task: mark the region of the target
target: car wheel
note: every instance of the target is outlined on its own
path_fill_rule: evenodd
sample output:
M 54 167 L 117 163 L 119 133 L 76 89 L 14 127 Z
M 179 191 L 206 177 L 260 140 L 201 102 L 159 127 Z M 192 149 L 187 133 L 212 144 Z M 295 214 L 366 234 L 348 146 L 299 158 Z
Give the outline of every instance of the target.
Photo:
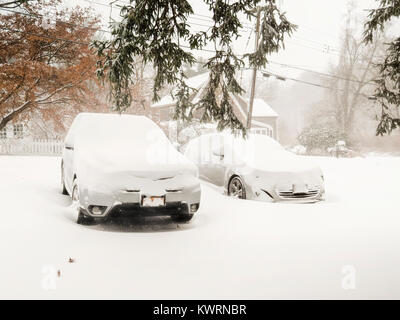
M 93 218 L 86 215 L 80 207 L 79 198 L 79 189 L 78 185 L 75 180 L 74 182 L 72 194 L 72 200 L 74 209 L 78 211 L 78 216 L 76 221 L 78 224 L 85 225 L 91 225 L 95 222 Z
M 65 195 L 69 195 L 67 190 L 65 186 L 65 182 L 64 171 L 63 165 L 61 165 L 61 182 L 62 194 Z
M 236 176 L 230 180 L 228 187 L 228 195 L 235 198 L 242 199 L 246 199 L 246 193 L 244 185 L 240 177 Z
M 79 211 L 77 220 L 77 224 L 84 225 L 91 225 L 95 224 L 95 220 L 91 217 L 86 216 L 80 208 Z
M 186 223 L 190 221 L 193 217 L 194 215 L 189 213 L 188 207 L 189 206 L 186 205 L 182 206 L 179 214 L 171 215 L 171 218 L 173 222 L 180 223 Z
M 172 221 L 178 223 L 186 223 L 190 221 L 193 217 L 195 215 L 191 214 L 181 214 L 177 215 L 171 216 Z

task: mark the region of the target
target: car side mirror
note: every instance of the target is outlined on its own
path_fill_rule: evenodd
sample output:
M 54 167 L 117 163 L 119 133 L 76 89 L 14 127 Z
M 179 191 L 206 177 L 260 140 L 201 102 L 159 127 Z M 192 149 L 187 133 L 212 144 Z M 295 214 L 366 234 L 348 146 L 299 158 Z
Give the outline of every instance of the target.
M 215 148 L 212 150 L 212 154 L 215 156 L 219 157 L 221 160 L 224 159 L 224 152 L 222 148 Z
M 70 150 L 74 150 L 74 146 L 73 145 L 69 143 L 65 143 L 65 149 Z

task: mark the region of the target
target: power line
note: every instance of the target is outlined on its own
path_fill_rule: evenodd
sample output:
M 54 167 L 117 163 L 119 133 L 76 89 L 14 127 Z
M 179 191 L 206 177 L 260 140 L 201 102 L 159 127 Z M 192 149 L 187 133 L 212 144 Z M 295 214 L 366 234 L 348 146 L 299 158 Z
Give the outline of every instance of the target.
M 307 72 L 313 73 L 329 77 L 335 78 L 346 81 L 355 82 L 363 84 L 371 84 L 371 82 L 364 82 L 354 79 L 346 78 L 331 74 L 320 72 L 314 70 L 308 69 L 293 65 L 281 63 L 269 60 L 268 59 L 268 63 L 277 65 L 293 69 L 301 70 Z M 214 53 L 217 51 L 210 49 L 194 49 L 196 50 L 209 52 Z M 191 48 L 189 46 L 181 45 L 181 47 L 189 49 Z
M 330 54 L 340 55 L 340 49 L 337 47 L 333 45 L 301 37 L 297 36 L 292 36 L 294 37 L 289 38 L 298 41 L 305 41 L 307 42 L 316 44 L 322 46 L 317 48 L 304 44 L 297 43 L 290 41 L 292 40 L 287 40 L 287 42 L 296 45 L 315 50 Z M 188 18 L 191 19 L 196 19 L 208 22 L 213 22 L 213 20 L 208 20 L 200 18 L 194 17 L 192 16 L 198 16 L 198 14 L 193 14 L 193 15 Z M 245 23 L 242 23 L 243 28 L 249 30 L 254 31 L 252 27 Z M 207 27 L 212 27 L 212 25 L 201 24 L 197 24 L 197 25 L 201 25 Z M 203 16 L 205 15 L 201 15 L 199 16 Z M 196 23 L 192 23 L 192 24 L 196 24 Z
M 278 79 L 285 80 L 289 80 L 321 88 L 332 90 L 340 91 L 344 91 L 343 89 L 335 88 L 311 82 L 289 77 L 284 77 L 276 74 L 269 71 L 260 71 L 264 74 L 262 75 L 266 74 L 269 76 L 274 76 Z M 269 61 L 271 63 L 278 65 L 296 69 L 321 75 L 335 78 L 343 80 L 355 82 L 363 84 L 367 84 L 368 83 L 353 79 L 349 79 L 338 76 L 315 71 L 295 66 Z M 325 47 L 327 51 L 326 53 L 337 54 L 335 55 L 342 56 L 339 50 L 334 46 L 322 43 L 316 41 L 303 38 L 302 40 L 317 44 L 321 44 Z M 250 30 L 249 40 L 247 40 L 246 49 L 250 39 L 252 31 L 254 31 L 254 28 L 243 23 L 243 28 Z M 206 18 L 211 20 L 208 20 L 194 17 L 193 19 L 202 20 L 208 22 L 212 22 L 212 19 L 205 15 L 197 14 L 193 15 Z M 292 42 L 293 44 L 316 50 L 320 51 L 320 48 L 311 47 Z M 213 50 L 200 49 L 200 50 L 210 52 L 216 52 Z M 205 25 L 203 24 L 202 26 L 209 27 L 213 26 Z M 186 46 L 182 47 L 191 48 Z M 297 37 L 292 37 L 295 39 Z M 118 1 L 124 2 L 120 0 Z M 196 24 L 197 23 L 191 23 Z
M 290 43 L 294 45 L 322 52 L 328 54 L 339 56 L 343 56 L 338 52 L 338 49 L 334 46 L 313 40 L 302 38 L 295 36 L 291 39 L 303 41 L 312 42 L 316 44 L 321 44 L 322 48 L 311 47 L 304 44 L 297 43 L 287 40 L 287 43 Z M 208 22 L 213 22 L 212 18 L 208 16 L 200 14 L 192 14 L 189 18 L 200 20 Z M 83 0 L 86 2 L 102 6 L 109 8 L 121 8 L 121 5 L 116 5 L 101 3 L 96 1 L 90 0 Z M 248 23 L 244 22 L 242 25 L 243 29 L 251 30 L 252 28 Z M 190 23 L 194 25 L 203 26 L 209 28 L 213 26 L 211 25 L 201 24 L 193 22 Z M 110 33 L 110 31 L 100 29 L 97 31 L 102 32 Z M 118 0 L 120 2 L 124 5 L 128 5 L 130 3 Z
M 293 39 L 296 39 L 312 43 L 322 45 L 325 47 L 329 48 L 331 50 L 340 52 L 340 48 L 335 46 L 328 43 L 325 43 L 309 39 L 299 36 L 293 36 Z
M 311 82 L 298 79 L 285 76 L 282 76 L 271 72 L 267 70 L 261 70 L 262 74 L 268 76 L 273 76 L 279 80 L 284 80 L 282 81 L 288 80 L 305 84 L 326 89 L 338 91 L 344 91 L 343 89 L 335 88 Z
M 12 32 L 18 33 L 22 33 L 38 37 L 60 41 L 64 41 L 76 44 L 83 45 L 90 45 L 90 43 L 88 42 L 77 41 L 64 38 L 50 36 L 48 35 L 39 34 L 31 32 L 2 27 L 0 25 L 0 29 Z M 271 72 L 267 70 L 260 70 L 263 74 L 271 75 L 281 80 L 289 80 L 298 82 L 309 85 L 332 90 L 343 91 L 342 89 L 338 89 L 311 82 L 289 77 L 285 76 L 281 76 L 277 74 Z M 279 63 L 270 61 L 270 63 L 277 64 L 292 68 L 300 69 L 306 71 L 313 72 L 325 75 L 325 76 L 338 77 L 334 75 L 320 73 L 315 71 L 286 64 Z M 215 50 L 205 49 L 194 49 L 196 50 L 210 52 L 215 53 Z M 364 82 L 353 80 L 355 79 L 350 79 L 339 77 L 341 79 L 347 81 L 355 81 L 360 83 Z M 190 46 L 181 45 L 181 47 L 190 49 Z
M 282 66 L 300 70 L 317 74 L 325 76 L 337 78 L 343 80 L 355 82 L 360 82 L 361 84 L 361 81 L 350 79 L 345 78 L 329 74 L 319 72 L 312 70 L 299 67 L 291 65 L 279 63 L 271 61 L 270 62 L 270 63 L 275 64 Z M 0 8 L 0 10 L 4 10 L 6 11 L 24 15 L 29 16 L 36 18 L 43 17 L 43 15 L 36 15 L 29 13 L 23 12 L 19 12 L 3 8 Z M 55 19 L 55 21 L 64 23 L 69 25 L 88 28 L 95 30 L 95 28 L 93 28 L 85 26 L 75 24 L 64 21 L 63 20 Z M 216 53 L 215 52 L 214 50 L 201 49 L 194 49 L 197 50 Z M 246 48 L 248 44 L 253 30 L 251 28 L 249 37 L 247 41 Z M 112 33 L 110 32 L 111 31 L 98 29 L 97 31 L 105 32 L 108 33 Z M 59 40 L 63 40 L 60 38 L 58 38 L 46 36 L 48 38 Z M 77 42 L 71 40 L 65 39 L 66 41 Z M 186 46 L 181 46 L 189 49 L 191 48 L 187 46 Z M 198 25 L 205 26 L 209 26 L 200 24 Z
M 112 8 L 118 8 L 116 7 L 120 8 L 121 7 L 116 5 L 114 6 L 111 4 L 107 4 L 98 2 L 91 0 L 83 0 L 86 2 L 95 4 L 109 8 L 111 7 Z
M 199 15 L 195 14 L 193 14 L 190 16 L 193 20 L 194 19 L 207 22 L 211 23 L 215 21 L 211 19 L 205 19 L 200 17 L 196 17 Z
M 311 40 L 308 40 L 303 38 L 303 40 L 295 36 L 285 41 L 287 42 L 287 43 L 318 51 L 323 53 L 328 54 L 339 56 L 343 56 L 336 47 L 326 44 Z M 323 47 L 319 47 L 311 46 L 306 44 L 295 42 L 294 41 L 306 41 L 312 42 L 318 44 L 319 44 Z M 194 25 L 207 27 L 209 28 L 213 27 L 212 25 L 202 24 L 195 22 L 190 22 L 190 24 Z M 243 26 L 243 29 L 254 31 L 253 28 Z M 190 20 L 194 17 L 189 17 Z
M 102 29 L 99 29 L 95 28 L 71 23 L 63 20 L 57 19 L 52 19 L 53 21 L 60 22 L 67 25 L 79 27 L 93 29 L 91 30 L 96 30 L 96 32 L 100 32 L 107 33 L 111 34 L 111 31 Z M 37 19 L 38 18 L 43 18 L 44 16 L 45 15 L 37 14 L 37 15 L 30 13 L 11 10 L 10 9 L 0 8 L 0 10 L 6 11 L 12 13 L 19 14 L 32 17 Z M 286 41 L 289 43 L 293 43 L 293 44 L 316 50 L 321 51 L 321 49 L 307 46 L 300 44 L 294 43 L 289 40 Z M 201 26 L 211 28 L 209 27 L 213 27 L 210 25 L 192 22 L 189 22 L 193 25 Z M 251 28 L 246 28 L 252 32 L 254 30 Z M 88 0 L 84 0 L 88 2 L 92 2 L 94 1 Z M 101 3 L 95 2 L 93 2 L 99 4 Z M 188 18 L 191 19 L 191 17 Z
M 88 42 L 77 41 L 64 38 L 57 37 L 46 35 L 34 33 L 28 31 L 24 31 L 13 29 L 2 27 L 0 28 L 7 31 L 19 33 L 23 33 L 34 36 L 49 39 L 69 42 L 82 45 L 90 45 L 90 43 Z M 346 78 L 330 74 L 320 72 L 287 64 L 280 63 L 273 61 L 269 61 L 269 63 L 278 65 L 290 68 L 297 69 L 308 72 L 310 72 L 330 77 L 337 78 L 341 80 L 355 82 L 364 84 L 368 84 L 371 82 L 362 82 L 358 80 Z M 201 49 L 194 49 L 194 50 L 214 53 L 217 51 L 203 48 Z M 184 48 L 191 49 L 189 46 L 179 45 Z M 285 78 L 293 80 L 287 77 Z M 312 84 L 315 85 L 317 84 Z
M 111 31 L 107 30 L 101 29 L 75 24 L 59 19 L 47 19 L 56 22 L 60 22 L 67 25 L 79 27 L 93 29 L 91 30 L 96 30 L 97 32 L 110 33 L 111 35 Z M 38 19 L 39 18 L 48 18 L 41 14 L 34 14 L 26 12 L 16 11 L 4 8 L 0 8 L 0 10 L 6 11 L 12 13 L 28 16 Z M 213 26 L 194 22 L 190 22 L 190 24 L 200 26 L 211 28 Z M 88 2 L 94 2 L 89 0 L 84 0 Z M 189 17 L 190 20 L 193 17 Z M 101 3 L 96 3 L 99 4 Z
M 269 77 L 269 76 L 273 76 L 277 78 L 279 80 L 284 80 L 282 81 L 288 80 L 301 83 L 304 84 L 330 90 L 341 92 L 345 92 L 346 90 L 338 88 L 331 87 L 311 82 L 294 78 L 283 76 L 281 76 L 267 70 L 263 70 L 265 71 L 260 71 L 264 74 L 262 75 Z M 357 94 L 360 95 L 368 99 L 372 100 L 373 97 L 366 95 L 362 93 Z
M 295 45 L 329 54 L 339 56 L 343 56 L 339 52 L 338 48 L 332 45 L 305 38 L 301 38 L 294 35 L 292 39 L 300 41 L 305 41 L 321 45 L 323 48 L 318 48 L 309 46 L 302 44 L 297 43 L 287 40 L 287 42 Z M 207 22 L 213 22 L 212 18 L 206 15 L 200 14 L 192 14 L 189 18 L 195 19 Z M 103 6 L 110 8 L 111 6 L 112 8 L 116 7 L 120 8 L 122 6 L 115 6 L 97 2 L 92 0 L 84 0 L 84 1 L 95 4 Z M 242 22 L 242 29 L 252 30 L 254 28 L 246 22 Z M 203 26 L 209 28 L 213 26 L 213 25 L 202 24 L 193 22 L 191 24 L 199 26 Z M 129 3 L 124 1 L 118 0 L 120 2 L 125 5 L 129 5 Z
M 190 25 L 194 25 L 201 26 L 209 28 L 212 28 L 212 26 L 199 23 L 195 22 L 190 22 Z
M 312 46 L 301 43 L 295 42 L 290 39 L 291 40 L 286 40 L 287 43 L 306 48 L 321 52 L 327 54 L 329 54 L 337 56 L 341 56 L 345 57 L 341 53 L 331 49 L 329 46 L 323 48 L 317 47 Z M 295 39 L 294 39 L 292 40 L 299 41 Z
M 297 66 L 286 64 L 271 61 L 268 62 L 277 65 L 278 65 L 289 68 L 300 70 L 307 72 L 313 73 L 324 76 L 335 78 L 346 81 L 354 82 L 364 84 L 369 84 L 372 82 L 364 82 L 354 79 L 346 78 L 339 76 L 331 74 L 320 72 L 313 70 L 304 68 Z
M 325 50 L 333 52 L 334 51 L 338 53 L 339 53 L 340 49 L 337 47 L 331 44 L 321 42 L 297 36 L 294 36 L 290 38 L 296 40 L 300 41 L 304 41 L 320 45 L 324 48 L 320 48 L 310 47 L 312 49 L 318 50 L 322 51 Z M 197 14 L 195 14 L 191 15 L 196 17 L 192 18 L 201 20 L 200 19 L 207 22 L 213 22 L 212 18 L 209 17 L 205 15 Z M 246 22 L 242 22 L 243 27 L 246 29 L 250 30 L 250 29 L 254 31 L 252 26 Z M 203 17 L 203 18 L 197 18 L 196 16 Z M 203 19 L 204 17 L 208 18 L 207 19 Z M 307 47 L 306 45 L 302 45 L 302 46 Z M 301 44 L 296 44 L 299 45 Z

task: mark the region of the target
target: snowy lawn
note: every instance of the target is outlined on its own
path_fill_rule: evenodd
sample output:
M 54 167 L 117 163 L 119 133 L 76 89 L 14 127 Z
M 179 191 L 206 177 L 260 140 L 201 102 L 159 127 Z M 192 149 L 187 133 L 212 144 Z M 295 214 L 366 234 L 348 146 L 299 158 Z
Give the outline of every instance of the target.
M 0 156 L 0 195 L 1 205 L 0 236 L 0 298 L 133 298 L 137 299 L 246 298 L 264 299 L 271 298 L 400 298 L 400 216 L 399 204 L 400 158 L 364 158 L 349 159 L 313 158 L 324 169 L 327 192 L 325 202 L 314 204 L 275 204 L 230 199 L 203 185 L 201 211 L 191 224 L 178 226 L 165 219 L 116 221 L 108 224 L 88 227 L 77 225 L 72 220 L 69 198 L 60 194 L 59 158 Z M 355 269 L 355 290 L 342 289 L 343 277 L 351 282 L 351 270 Z

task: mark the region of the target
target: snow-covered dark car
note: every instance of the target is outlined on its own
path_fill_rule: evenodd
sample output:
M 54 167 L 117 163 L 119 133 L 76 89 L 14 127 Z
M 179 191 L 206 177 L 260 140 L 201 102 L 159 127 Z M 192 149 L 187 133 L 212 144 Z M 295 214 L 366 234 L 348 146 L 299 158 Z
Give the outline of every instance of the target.
M 63 193 L 71 195 L 77 214 L 77 223 L 88 223 L 115 215 L 134 215 L 170 216 L 175 222 L 188 222 L 199 208 L 201 190 L 196 166 L 174 148 L 161 129 L 151 120 L 143 116 L 81 113 L 74 120 L 66 137 L 61 167 L 62 187 Z
M 200 178 L 219 187 L 223 188 L 225 193 L 231 196 L 243 199 L 248 199 L 264 201 L 283 201 L 314 202 L 320 200 L 323 196 L 325 191 L 323 174 L 320 168 L 309 161 L 305 158 L 286 151 L 278 142 L 267 136 L 258 134 L 249 134 L 247 139 L 227 133 L 216 133 L 203 135 L 192 140 L 186 148 L 185 155 L 199 167 Z

